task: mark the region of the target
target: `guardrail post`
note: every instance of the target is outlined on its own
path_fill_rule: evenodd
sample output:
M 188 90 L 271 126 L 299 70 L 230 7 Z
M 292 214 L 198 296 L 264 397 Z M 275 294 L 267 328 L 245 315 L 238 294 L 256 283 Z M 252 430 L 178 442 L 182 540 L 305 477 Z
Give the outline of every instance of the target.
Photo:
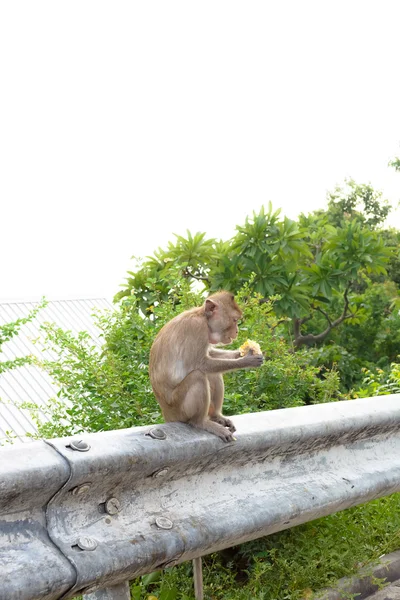
M 129 582 L 124 582 L 124 583 L 114 586 L 95 591 L 95 592 L 83 595 L 83 600 L 130 600 L 131 597 L 130 594 Z
M 203 600 L 204 596 L 203 595 L 203 587 L 202 564 L 202 557 L 197 558 L 193 559 L 193 570 L 194 580 L 195 600 Z

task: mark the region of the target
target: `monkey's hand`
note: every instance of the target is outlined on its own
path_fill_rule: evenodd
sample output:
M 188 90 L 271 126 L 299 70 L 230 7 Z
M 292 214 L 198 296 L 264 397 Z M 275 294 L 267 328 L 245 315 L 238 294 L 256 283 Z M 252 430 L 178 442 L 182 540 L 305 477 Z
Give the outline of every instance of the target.
M 244 367 L 260 367 L 263 363 L 264 362 L 264 358 L 262 354 L 253 354 L 249 352 L 249 353 L 244 356 L 240 359 L 241 365 Z

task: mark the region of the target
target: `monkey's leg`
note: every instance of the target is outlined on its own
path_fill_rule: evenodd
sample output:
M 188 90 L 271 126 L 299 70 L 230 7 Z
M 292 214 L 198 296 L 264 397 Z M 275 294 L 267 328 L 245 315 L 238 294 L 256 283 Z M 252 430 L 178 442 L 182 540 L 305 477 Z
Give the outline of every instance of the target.
M 207 377 L 202 371 L 196 370 L 190 373 L 175 389 L 172 397 L 174 408 L 175 418 L 170 420 L 176 420 L 188 423 L 194 427 L 208 431 L 219 437 L 225 441 L 233 441 L 233 437 L 231 431 L 221 424 L 212 420 L 208 417 L 208 413 L 210 405 L 210 385 Z
M 224 397 L 224 385 L 223 376 L 220 374 L 208 374 L 207 376 L 210 388 L 210 405 L 208 413 L 210 419 L 228 428 L 232 433 L 236 431 L 236 429 L 231 420 L 222 415 L 222 408 Z

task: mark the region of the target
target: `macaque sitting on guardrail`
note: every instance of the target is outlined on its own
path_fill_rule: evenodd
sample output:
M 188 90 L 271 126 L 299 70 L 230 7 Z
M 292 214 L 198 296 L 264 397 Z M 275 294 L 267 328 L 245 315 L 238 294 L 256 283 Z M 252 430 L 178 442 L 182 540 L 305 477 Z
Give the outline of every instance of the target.
M 261 351 L 247 342 L 243 347 L 244 356 L 240 350 L 229 351 L 212 348 L 217 344 L 230 344 L 238 336 L 238 322 L 243 315 L 231 292 L 221 291 L 207 298 L 202 306 L 186 311 L 172 319 L 159 332 L 151 348 L 149 369 L 151 383 L 166 422 L 180 421 L 210 432 L 227 442 L 232 441 L 235 428 L 231 420 L 222 415 L 222 407 L 224 396 L 223 373 L 231 370 L 261 366 L 264 360 Z

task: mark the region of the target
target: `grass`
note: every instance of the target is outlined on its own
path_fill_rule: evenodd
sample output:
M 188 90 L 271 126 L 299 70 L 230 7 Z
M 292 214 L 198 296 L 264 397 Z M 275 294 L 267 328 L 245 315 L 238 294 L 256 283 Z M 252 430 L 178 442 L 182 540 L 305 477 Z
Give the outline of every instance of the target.
M 205 599 L 210 600 L 309 600 L 314 592 L 326 586 L 333 586 L 338 578 L 356 573 L 361 567 L 400 547 L 400 494 L 396 494 L 260 539 L 226 551 L 208 556 L 203 559 Z M 194 599 L 191 563 L 185 563 L 179 566 L 154 575 L 150 578 L 141 578 L 132 583 L 132 597 L 136 600 L 190 600 Z

